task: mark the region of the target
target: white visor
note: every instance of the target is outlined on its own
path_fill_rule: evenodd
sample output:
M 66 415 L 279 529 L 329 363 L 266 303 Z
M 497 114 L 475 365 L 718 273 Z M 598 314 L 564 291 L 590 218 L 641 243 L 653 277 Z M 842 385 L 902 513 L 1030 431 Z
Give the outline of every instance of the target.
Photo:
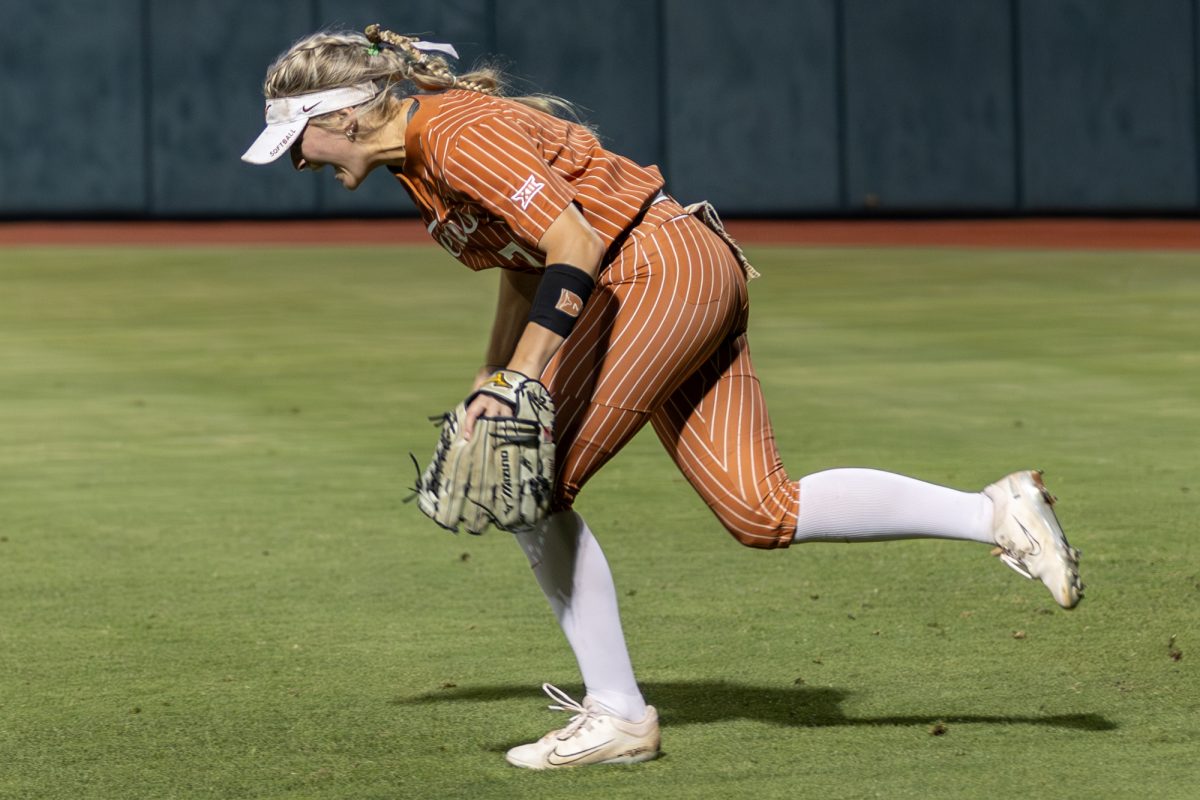
M 370 82 L 291 97 L 267 99 L 265 108 L 266 128 L 242 156 L 242 160 L 254 164 L 265 164 L 273 162 L 289 150 L 305 128 L 308 119 L 345 108 L 361 104 L 375 97 L 380 91 L 375 84 Z

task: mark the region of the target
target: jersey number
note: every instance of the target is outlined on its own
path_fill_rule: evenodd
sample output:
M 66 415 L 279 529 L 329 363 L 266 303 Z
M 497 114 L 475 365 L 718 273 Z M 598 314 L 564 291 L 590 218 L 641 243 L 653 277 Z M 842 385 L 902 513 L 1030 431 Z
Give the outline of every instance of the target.
M 515 242 L 511 242 L 499 251 L 499 255 L 510 261 L 515 260 L 523 261 L 528 265 L 532 267 L 542 267 L 541 261 L 531 252 Z

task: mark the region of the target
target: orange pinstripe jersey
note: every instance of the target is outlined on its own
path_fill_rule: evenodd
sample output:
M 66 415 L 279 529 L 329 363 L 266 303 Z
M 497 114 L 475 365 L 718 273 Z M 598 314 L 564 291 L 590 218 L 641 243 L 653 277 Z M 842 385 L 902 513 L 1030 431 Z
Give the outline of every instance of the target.
M 431 236 L 458 260 L 475 271 L 498 266 L 527 271 L 544 267 L 544 255 L 536 246 L 551 224 L 572 201 L 608 246 L 623 231 L 664 184 L 657 167 L 645 167 L 604 149 L 590 130 L 508 99 L 462 90 L 453 90 L 435 95 L 417 95 L 419 106 L 407 127 L 404 170 L 394 172 L 416 204 Z

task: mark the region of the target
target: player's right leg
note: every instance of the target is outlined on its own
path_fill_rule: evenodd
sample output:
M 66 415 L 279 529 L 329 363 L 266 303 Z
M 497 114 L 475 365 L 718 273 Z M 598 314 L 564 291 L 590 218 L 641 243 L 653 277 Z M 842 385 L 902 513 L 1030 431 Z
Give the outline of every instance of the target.
M 835 469 L 806 476 L 800 480 L 800 511 L 793 541 L 869 541 L 910 538 L 944 538 L 967 539 L 995 545 L 1002 560 L 1024 577 L 1041 580 L 1060 607 L 1073 608 L 1083 596 L 1078 567 L 1079 551 L 1068 544 L 1052 508 L 1054 500 L 1043 485 L 1040 472 L 1024 471 L 1011 474 L 978 493 L 960 491 L 877 470 Z
M 743 337 L 724 346 L 677 391 L 652 419 L 657 434 L 683 473 L 732 535 L 745 545 L 755 547 L 785 547 L 795 542 L 829 541 L 858 542 L 916 538 L 964 539 L 997 546 L 1004 562 L 1026 577 L 1041 579 L 1061 606 L 1071 609 L 1081 598 L 1077 551 L 1069 546 L 1056 520 L 1039 473 L 1016 473 L 980 492 L 965 492 L 874 469 L 830 469 L 790 481 L 780 460 L 761 390 Z

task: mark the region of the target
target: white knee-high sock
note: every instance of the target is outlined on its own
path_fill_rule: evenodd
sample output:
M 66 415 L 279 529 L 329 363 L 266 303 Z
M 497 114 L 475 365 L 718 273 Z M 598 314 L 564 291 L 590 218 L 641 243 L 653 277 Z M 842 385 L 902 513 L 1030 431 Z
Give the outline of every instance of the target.
M 635 722 L 645 718 L 646 705 L 636 682 L 621 627 L 615 587 L 609 566 L 599 544 L 582 518 L 574 512 L 560 512 L 552 515 L 536 529 L 516 537 L 575 654 L 589 697 L 618 716 Z
M 970 540 L 993 544 L 992 501 L 983 493 L 963 492 L 891 473 L 868 469 L 847 468 L 822 471 L 800 479 L 799 519 L 793 541 L 874 541 L 913 538 L 940 538 Z

